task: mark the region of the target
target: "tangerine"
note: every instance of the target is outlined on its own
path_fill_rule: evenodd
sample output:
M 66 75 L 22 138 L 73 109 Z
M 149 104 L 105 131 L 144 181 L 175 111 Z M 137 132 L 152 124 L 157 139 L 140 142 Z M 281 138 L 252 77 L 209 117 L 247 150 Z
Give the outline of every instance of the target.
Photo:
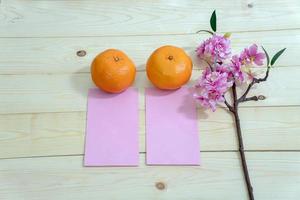
M 96 86 L 101 89 L 107 92 L 112 93 L 119 93 L 125 90 L 133 83 L 135 78 L 136 70 L 135 66 L 133 62 L 126 54 L 119 50 L 115 49 L 108 49 L 101 53 L 96 56 L 93 61 L 91 67 L 91 73 L 92 79 Z
M 191 76 L 192 70 L 192 66 L 193 66 L 191 58 L 185 53 L 183 49 L 173 46 L 167 45 L 169 46 L 163 46 L 155 50 L 148 59 L 146 67 L 147 75 L 149 79 L 156 87 L 160 89 L 164 89 L 168 90 L 177 89 L 188 82 Z

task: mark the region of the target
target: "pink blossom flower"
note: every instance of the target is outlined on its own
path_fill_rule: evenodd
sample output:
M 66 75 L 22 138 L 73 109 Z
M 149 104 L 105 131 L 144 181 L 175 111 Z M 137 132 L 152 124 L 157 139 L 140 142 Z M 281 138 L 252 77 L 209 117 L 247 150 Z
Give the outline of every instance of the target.
M 228 65 L 223 63 L 221 64 L 216 63 L 214 66 L 215 67 L 215 71 L 222 73 L 229 73 L 230 71 L 230 69 Z
M 229 65 L 230 69 L 230 71 L 235 80 L 236 80 L 241 83 L 245 81 L 245 74 L 242 69 L 242 65 L 241 60 L 237 55 L 234 55 L 231 60 L 231 64 Z
M 230 56 L 231 52 L 230 41 L 228 38 L 214 34 L 212 37 L 206 40 L 202 43 L 200 45 L 196 50 L 198 56 L 202 58 L 208 60 L 206 61 L 212 62 L 216 61 L 218 62 L 222 61 L 226 59 Z
M 232 75 L 230 64 L 226 64 L 224 63 L 220 64 L 216 63 L 214 66 L 215 66 L 215 71 L 222 73 L 227 73 L 227 75 L 228 81 L 232 81 L 233 77 L 233 73 Z
M 248 65 L 253 64 L 253 61 L 256 65 L 260 66 L 263 65 L 263 60 L 266 58 L 265 53 L 261 52 L 258 52 L 258 47 L 255 43 L 248 48 L 245 48 L 242 52 L 240 56 L 241 60 L 243 64 Z
M 194 95 L 195 99 L 200 103 L 200 105 L 206 108 L 211 108 L 214 112 L 216 109 L 217 102 L 218 103 L 224 102 L 224 96 L 223 98 L 224 93 L 228 90 L 228 88 L 232 86 L 232 81 L 228 81 L 228 75 L 225 71 L 224 73 L 215 71 L 213 72 L 208 68 L 206 68 L 202 75 L 195 86 L 196 90 L 196 91 Z

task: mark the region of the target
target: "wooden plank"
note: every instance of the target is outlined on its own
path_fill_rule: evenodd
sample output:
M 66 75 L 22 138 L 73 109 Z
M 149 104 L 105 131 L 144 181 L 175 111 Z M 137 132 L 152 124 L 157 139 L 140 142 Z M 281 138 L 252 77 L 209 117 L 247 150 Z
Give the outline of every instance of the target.
M 17 157 L 28 156 L 57 155 L 69 155 L 83 153 L 85 129 L 85 121 L 86 117 L 84 112 L 80 112 L 78 113 L 59 113 L 31 114 L 9 115 L 0 115 L 0 140 L 2 144 L 0 148 L 3 153 L 0 157 Z
M 126 1 L 118 0 L 113 2 L 108 0 L 102 1 L 90 0 L 82 2 L 77 0 L 65 1 L 53 1 L 49 0 L 37 1 L 31 0 L 25 2 L 21 0 L 2 0 L 1 5 L 0 37 L 15 37 L 82 36 L 125 35 L 190 33 L 194 33 L 200 29 L 209 29 L 209 19 L 213 9 L 216 9 L 218 13 L 218 28 L 222 31 L 249 31 L 300 28 L 300 2 L 297 0 L 270 0 L 249 2 L 240 0 L 230 0 L 225 3 L 221 0 L 207 1 L 191 0 L 183 0 L 179 2 L 165 1 L 148 1 L 144 0 L 133 3 Z M 228 13 L 228 10 L 231 10 L 234 5 L 234 12 Z
M 140 154 L 140 166 L 135 168 L 86 168 L 82 167 L 82 156 L 52 157 L 18 159 L 0 160 L 0 182 L 1 186 L 0 195 L 1 199 L 28 199 L 32 200 L 39 199 L 72 199 L 76 200 L 85 199 L 170 199 L 189 199 L 193 200 L 200 199 L 210 199 L 214 200 L 225 199 L 229 199 L 238 200 L 247 198 L 242 172 L 240 166 L 238 153 L 232 152 L 207 152 L 202 154 L 202 166 L 197 167 L 153 166 L 145 166 L 145 156 Z M 300 152 L 268 152 L 262 153 L 252 152 L 246 154 L 249 165 L 250 174 L 254 189 L 254 193 L 257 199 L 271 200 L 294 200 L 298 198 L 300 194 L 299 186 L 300 182 Z M 163 182 L 166 186 L 164 190 L 159 190 L 154 186 L 158 182 Z
M 218 199 L 222 198 L 231 199 L 246 199 L 246 194 L 243 185 L 243 177 L 239 167 L 239 161 L 236 153 L 202 153 L 203 166 L 199 167 L 183 167 L 153 166 L 149 167 L 145 166 L 145 157 L 142 153 L 140 156 L 140 167 L 124 168 L 86 168 L 82 167 L 82 156 L 58 157 L 46 158 L 0 160 L 0 183 L 3 187 L 0 191 L 0 196 L 3 199 L 18 199 L 22 198 L 34 200 L 42 198 L 47 199 L 128 199 L 192 199 Z M 166 186 L 166 190 L 159 190 L 154 186 L 158 182 L 163 182 Z
M 300 128 L 299 124 L 300 120 L 299 114 L 300 112 L 300 107 L 243 107 L 239 109 L 241 125 L 244 141 L 245 149 L 253 151 L 276 150 L 300 150 L 300 138 L 299 134 Z M 233 116 L 225 110 L 220 108 L 215 113 L 199 109 L 198 119 L 199 123 L 201 149 L 205 151 L 237 150 L 238 148 L 236 141 L 236 136 Z
M 290 200 L 295 200 L 299 198 L 300 194 L 299 186 L 300 184 L 300 152 L 267 152 L 261 153 L 252 152 L 250 153 L 245 153 L 249 164 L 249 169 L 250 175 L 254 188 L 254 192 L 256 199 L 269 200 L 283 200 L 281 199 Z
M 170 44 L 183 47 L 191 56 L 195 65 L 195 69 L 199 68 L 202 64 L 195 54 L 195 49 L 199 42 L 210 36 L 206 34 L 195 34 L 191 35 L 168 35 L 146 36 L 118 37 L 97 37 L 57 38 L 0 38 L 0 46 L 5 47 L 0 49 L 0 74 L 33 74 L 42 73 L 46 74 L 61 73 L 75 73 L 90 72 L 89 66 L 94 57 L 100 52 L 108 48 L 114 48 L 121 49 L 127 53 L 135 62 L 138 70 L 145 69 L 145 64 L 152 51 L 162 45 Z M 281 48 L 287 47 L 287 51 L 278 61 L 277 66 L 300 66 L 296 59 L 300 50 L 300 30 L 294 30 L 292 31 L 252 32 L 236 33 L 232 33 L 232 40 L 233 52 L 237 53 L 246 47 L 253 43 L 264 45 L 271 55 Z M 75 53 L 79 50 L 85 50 L 88 54 L 84 57 L 78 57 Z
M 17 113 L 59 112 L 82 111 L 86 111 L 86 101 L 88 88 L 94 87 L 89 74 L 60 74 L 58 75 L 0 75 L 0 114 Z M 300 68 L 296 67 L 289 67 L 284 68 L 276 68 L 272 69 L 269 80 L 265 83 L 261 83 L 255 90 L 255 87 L 249 95 L 255 94 L 258 95 L 264 94 L 267 98 L 266 100 L 257 102 L 248 102 L 241 105 L 242 106 L 292 106 L 299 105 L 300 101 L 300 96 L 294 94 L 299 94 L 300 86 L 300 79 L 298 79 L 300 72 Z M 135 87 L 139 87 L 141 95 L 143 95 L 142 88 L 151 86 L 151 84 L 148 80 L 145 72 L 138 72 L 136 78 L 134 85 Z M 193 71 L 192 80 L 188 83 L 191 84 L 200 76 L 201 71 Z M 143 108 L 143 102 L 139 105 Z
M 72 112 L 68 113 L 50 113 L 22 114 L 0 115 L 0 158 L 24 157 L 33 156 L 41 156 L 66 155 L 83 154 L 86 118 L 86 112 Z M 263 107 L 259 108 L 244 108 L 240 109 L 241 121 L 245 147 L 246 150 L 300 150 L 300 129 L 299 125 L 300 121 L 299 115 L 300 107 Z M 235 129 L 231 115 L 223 109 L 219 109 L 214 113 L 208 112 L 204 113 L 203 110 L 199 110 L 199 130 L 201 151 L 214 151 L 237 150 Z M 140 152 L 145 152 L 145 111 L 140 109 L 139 138 L 139 148 Z

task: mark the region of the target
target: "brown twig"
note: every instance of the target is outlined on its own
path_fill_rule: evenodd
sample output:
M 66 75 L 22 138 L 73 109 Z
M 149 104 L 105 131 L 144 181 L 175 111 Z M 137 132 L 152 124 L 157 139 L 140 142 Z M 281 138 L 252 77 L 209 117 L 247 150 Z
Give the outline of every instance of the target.
M 247 97 L 240 101 L 241 104 L 241 102 L 252 101 L 258 101 L 259 100 L 258 96 L 253 96 L 251 97 Z
M 223 96 L 225 105 L 226 105 L 229 110 L 229 111 L 234 112 L 233 108 L 228 102 L 225 97 L 226 96 Z
M 237 96 L 236 87 L 235 82 L 232 87 L 233 101 L 234 101 L 233 106 L 233 113 L 235 121 L 236 127 L 237 136 L 238 140 L 239 148 L 239 152 L 241 159 L 242 166 L 243 168 L 244 176 L 247 188 L 248 193 L 250 200 L 254 200 L 253 189 L 253 187 L 252 187 L 249 175 L 247 164 L 244 151 L 244 147 L 241 129 L 240 125 L 240 121 L 238 111 L 238 106 L 239 102 L 237 98 Z
M 265 76 L 262 78 L 253 78 L 252 82 L 249 84 L 245 92 L 244 93 L 238 100 L 239 104 L 241 102 L 244 102 L 247 97 L 248 94 L 253 85 L 258 83 L 266 81 L 269 75 L 270 67 L 271 66 L 268 66 Z
M 256 101 L 264 99 L 259 97 L 261 96 L 257 96 L 247 97 L 247 96 L 253 85 L 261 82 L 266 81 L 269 75 L 270 67 L 268 67 L 265 76 L 262 78 L 253 78 L 252 82 L 249 84 L 243 95 L 239 98 L 237 98 L 236 84 L 234 83 L 233 82 L 232 91 L 233 101 L 233 105 L 231 106 L 224 97 L 225 101 L 224 101 L 229 110 L 233 113 L 235 121 L 236 127 L 237 139 L 238 137 L 239 152 L 241 159 L 242 166 L 245 180 L 247 188 L 248 194 L 250 200 L 254 200 L 253 188 L 251 184 L 248 168 L 245 156 L 243 140 L 241 129 L 239 116 L 238 109 L 239 103 L 245 102 L 248 101 Z

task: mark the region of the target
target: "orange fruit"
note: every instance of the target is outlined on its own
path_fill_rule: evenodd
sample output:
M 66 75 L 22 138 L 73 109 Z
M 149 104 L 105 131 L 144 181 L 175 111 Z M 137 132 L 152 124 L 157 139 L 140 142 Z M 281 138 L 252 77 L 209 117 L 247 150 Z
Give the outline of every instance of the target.
M 116 49 L 108 49 L 96 56 L 93 61 L 91 67 L 91 73 L 92 79 L 96 86 L 101 89 L 107 92 L 112 93 L 119 93 L 127 89 L 133 82 L 135 78 L 136 70 L 135 66 L 131 59 L 127 55 L 121 51 Z
M 157 88 L 170 90 L 179 88 L 183 85 L 188 82 L 191 76 L 192 70 L 192 61 L 190 57 L 185 53 L 183 49 L 173 46 L 162 46 L 154 51 L 149 58 L 146 67 L 147 75 L 149 79 Z

